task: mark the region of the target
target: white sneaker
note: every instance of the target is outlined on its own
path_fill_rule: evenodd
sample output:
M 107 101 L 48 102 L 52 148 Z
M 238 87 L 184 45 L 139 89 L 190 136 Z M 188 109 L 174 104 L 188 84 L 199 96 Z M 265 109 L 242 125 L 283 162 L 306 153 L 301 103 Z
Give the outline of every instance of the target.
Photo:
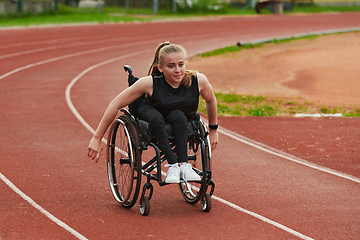
M 187 181 L 200 181 L 201 179 L 201 178 L 193 169 L 191 165 L 192 164 L 187 163 L 183 163 L 180 167 L 180 178 Z
M 165 165 L 165 167 L 169 166 L 169 169 L 164 180 L 167 183 L 179 183 L 180 181 L 180 168 L 178 163 L 174 164 L 169 164 Z

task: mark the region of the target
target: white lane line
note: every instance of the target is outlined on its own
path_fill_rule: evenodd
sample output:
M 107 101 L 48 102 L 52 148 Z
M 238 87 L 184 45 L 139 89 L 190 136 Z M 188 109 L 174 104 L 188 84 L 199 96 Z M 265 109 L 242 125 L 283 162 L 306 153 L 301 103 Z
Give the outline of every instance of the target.
M 131 43 L 131 41 L 130 37 L 121 37 L 117 38 L 114 38 L 102 39 L 91 41 L 83 42 L 79 42 L 63 45 L 50 46 L 46 47 L 39 48 L 33 49 L 17 52 L 11 53 L 4 55 L 0 55 L 0 60 L 3 59 L 12 57 L 16 57 L 27 54 L 32 54 L 40 52 L 53 50 L 65 48 L 70 48 L 74 47 L 91 45 L 96 44 L 107 43 L 111 43 L 113 44 L 120 41 L 127 40 Z M 119 45 L 111 46 L 105 48 L 105 50 L 116 48 L 123 47 L 124 43 Z M 204 37 L 209 36 L 213 36 L 211 35 L 213 34 L 210 33 L 206 34 L 197 34 L 197 36 L 200 36 Z M 144 35 L 143 34 L 142 39 L 147 38 L 151 39 L 153 35 L 148 34 L 150 35 Z M 104 50 L 104 48 L 100 48 L 100 52 Z M 186 38 L 186 36 L 184 36 L 180 38 Z M 191 35 L 195 36 L 196 38 L 196 35 Z M 147 40 L 145 41 L 149 41 L 151 40 Z M 158 34 L 157 37 L 159 37 Z
M 297 38 L 309 36 L 320 35 L 318 36 L 324 35 L 340 33 L 347 33 L 360 31 L 360 28 L 358 27 L 352 27 L 350 28 L 331 29 L 327 30 L 311 31 L 304 33 L 302 33 L 291 35 L 278 36 L 274 38 L 275 37 L 271 37 L 260 39 L 253 40 L 242 42 L 238 42 L 244 45 L 249 44 L 253 44 L 271 42 L 275 40 L 284 40 L 293 38 Z
M 78 120 L 79 120 L 81 124 L 93 134 L 95 133 L 95 131 L 83 118 L 76 109 L 73 104 L 71 100 L 71 89 L 78 80 L 87 73 L 94 69 L 107 64 L 113 62 L 123 59 L 136 56 L 148 52 L 150 52 L 150 50 L 145 50 L 147 51 L 142 51 L 136 52 L 118 57 L 114 58 L 108 60 L 94 65 L 84 70 L 71 81 L 66 88 L 65 93 L 65 98 L 68 105 L 70 109 Z M 106 139 L 103 139 L 103 142 L 106 143 Z
M 237 210 L 252 216 L 262 221 L 272 225 L 281 229 L 285 231 L 302 239 L 310 240 L 313 239 L 296 231 L 289 228 L 283 225 L 269 219 L 258 214 L 245 209 L 238 206 L 232 203 L 220 198 L 213 195 L 212 198 L 233 208 Z
M 24 42 L 8 44 L 2 44 L 0 47 L 0 49 L 6 49 L 18 47 L 24 47 L 36 45 L 49 44 L 67 43 L 74 41 L 79 41 L 86 39 L 88 39 L 88 36 L 83 36 L 79 37 L 72 37 L 60 38 L 44 40 L 32 41 L 28 42 Z M 109 38 L 113 35 L 108 34 L 107 36 L 103 35 L 100 36 L 102 37 L 101 39 L 105 38 Z
M 341 113 L 328 114 L 320 113 L 315 113 L 311 114 L 303 113 L 299 113 L 295 114 L 295 117 L 313 117 L 317 118 L 326 117 L 341 117 L 344 115 Z
M 71 89 L 78 80 L 87 73 L 96 68 L 104 65 L 108 63 L 116 61 L 130 56 L 131 54 L 127 55 L 121 56 L 117 58 L 110 59 L 87 68 L 83 71 L 70 82 L 66 89 L 65 94 L 65 98 L 68 105 L 70 109 L 76 117 L 83 125 L 86 129 L 92 133 L 96 132 L 82 117 L 76 109 L 73 104 L 71 100 Z M 235 204 L 221 198 L 213 195 L 212 198 L 220 202 L 237 210 L 250 215 L 264 222 L 268 223 L 302 239 L 311 240 L 312 238 L 300 233 L 281 224 L 271 220 L 258 214 L 245 209 Z M 134 52 L 133 56 L 140 54 L 142 52 Z M 107 140 L 102 139 L 104 143 Z M 162 174 L 166 174 L 163 171 Z
M 1 180 L 5 182 L 9 187 L 31 205 L 57 224 L 65 229 L 75 236 L 82 240 L 86 238 L 80 234 L 60 220 L 44 209 L 19 189 L 0 172 L 0 176 Z M 101 48 L 97 49 L 80 52 L 49 59 L 31 64 L 18 68 L 12 71 L 0 76 L 0 80 L 15 73 L 29 68 L 48 63 L 72 57 L 111 49 L 111 47 Z M 121 58 L 129 57 L 141 54 L 146 52 L 150 52 L 150 50 L 146 50 L 148 51 L 143 51 L 122 56 L 115 59 L 106 61 L 101 65 L 109 63 L 113 61 L 123 59 Z M 82 124 L 88 125 L 87 127 L 91 128 L 82 118 L 80 114 L 73 112 Z M 127 47 L 130 45 L 144 44 L 145 42 L 134 44 L 125 44 L 120 47 Z M 83 71 L 82 75 L 77 77 L 79 78 L 87 73 Z M 73 80 L 70 84 L 74 85 L 76 81 Z M 87 70 L 91 71 L 92 69 Z
M 76 40 L 80 40 L 83 38 L 81 37 L 72 37 L 68 38 L 61 38 L 46 40 L 34 41 L 28 42 L 24 42 L 8 44 L 2 44 L 0 47 L 0 49 L 7 49 L 11 48 L 28 46 L 46 44 L 53 44 L 68 42 Z
M 98 52 L 112 49 L 116 47 L 104 47 L 105 48 L 101 48 L 75 53 L 69 54 L 53 58 L 26 65 L 15 69 L 0 76 L 0 80 L 16 73 L 26 69 L 41 65 L 57 61 L 69 58 L 83 55 L 88 54 L 94 53 Z M 117 47 L 118 48 L 120 48 L 121 47 Z
M 321 166 L 318 165 L 296 157 L 266 145 L 250 139 L 237 133 L 231 131 L 221 127 L 219 127 L 218 131 L 223 134 L 233 139 L 251 146 L 262 151 L 269 153 L 274 155 L 303 165 L 314 169 L 334 175 L 357 183 L 360 183 L 360 179 L 354 176 L 339 172 L 335 170 Z
M 93 41 L 76 43 L 69 44 L 63 45 L 59 45 L 46 47 L 28 50 L 23 51 L 19 52 L 12 53 L 5 55 L 0 55 L 0 59 L 4 59 L 7 58 L 20 56 L 22 55 L 35 53 L 40 52 L 53 50 L 67 48 L 82 46 L 85 46 L 94 44 L 107 43 L 111 43 L 120 41 L 128 39 L 128 37 L 120 37 L 122 38 L 117 38 L 105 39 Z M 115 46 L 118 47 L 120 46 Z
M 82 235 L 63 222 L 47 211 L 38 204 L 28 196 L 19 189 L 1 173 L 0 172 L 0 177 L 2 181 L 16 193 L 22 198 L 26 201 L 32 206 L 43 214 L 58 225 L 66 230 L 76 237 L 81 240 L 87 240 L 87 238 Z
M 94 49 L 65 55 L 37 62 L 20 67 L 15 69 L 0 76 L 0 80 L 23 70 L 31 68 L 37 66 L 57 61 L 65 59 L 83 55 L 88 54 L 115 49 L 132 47 L 132 46 L 148 44 L 150 42 L 148 41 L 143 41 L 139 42 L 127 44 L 123 44 L 118 46 L 111 46 Z M 156 41 L 155 39 L 154 42 Z

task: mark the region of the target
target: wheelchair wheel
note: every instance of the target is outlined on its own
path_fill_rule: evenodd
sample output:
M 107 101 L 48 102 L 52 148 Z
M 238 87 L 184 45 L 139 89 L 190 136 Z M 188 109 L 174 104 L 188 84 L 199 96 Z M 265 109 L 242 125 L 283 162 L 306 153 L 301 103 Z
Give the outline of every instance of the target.
M 201 179 L 200 181 L 192 182 L 180 181 L 179 185 L 182 195 L 186 201 L 193 204 L 197 203 L 201 199 L 205 192 L 207 187 L 207 182 L 208 176 L 207 174 L 208 166 L 210 166 L 209 147 L 206 143 L 206 141 L 194 139 L 190 139 L 188 143 L 188 150 L 189 162 L 192 166 L 194 170 L 200 175 Z
M 206 192 L 203 196 L 201 202 L 201 206 L 203 211 L 205 212 L 209 212 L 211 210 L 212 206 L 212 200 L 210 194 Z
M 138 197 L 141 183 L 141 176 L 140 172 L 141 168 L 141 164 L 138 145 L 138 138 L 133 127 L 130 119 L 126 116 L 122 115 L 112 123 L 109 133 L 107 155 L 107 163 L 108 177 L 112 193 L 115 199 L 125 207 L 130 208 L 134 205 Z
M 148 216 L 150 212 L 150 201 L 149 197 L 145 196 L 143 196 L 140 200 L 140 211 L 143 216 Z

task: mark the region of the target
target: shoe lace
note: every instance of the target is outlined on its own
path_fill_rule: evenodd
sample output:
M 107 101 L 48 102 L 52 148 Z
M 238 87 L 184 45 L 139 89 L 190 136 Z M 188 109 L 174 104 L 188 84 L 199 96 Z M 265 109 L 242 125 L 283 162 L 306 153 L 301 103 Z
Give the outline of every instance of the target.
M 169 167 L 169 169 L 167 173 L 168 176 L 176 175 L 176 173 L 177 175 L 176 170 L 179 166 L 178 164 L 166 164 L 165 167 Z
M 184 171 L 188 171 L 192 170 L 192 168 L 191 164 L 187 163 L 185 163 L 181 165 L 183 166 L 182 167 Z

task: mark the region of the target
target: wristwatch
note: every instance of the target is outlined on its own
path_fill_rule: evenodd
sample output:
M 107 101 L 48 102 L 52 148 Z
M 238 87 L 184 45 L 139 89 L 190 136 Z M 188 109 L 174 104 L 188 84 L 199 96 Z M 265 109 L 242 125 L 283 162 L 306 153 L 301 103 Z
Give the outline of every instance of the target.
M 209 126 L 209 129 L 217 129 L 218 128 L 218 124 L 209 124 L 208 128 Z

